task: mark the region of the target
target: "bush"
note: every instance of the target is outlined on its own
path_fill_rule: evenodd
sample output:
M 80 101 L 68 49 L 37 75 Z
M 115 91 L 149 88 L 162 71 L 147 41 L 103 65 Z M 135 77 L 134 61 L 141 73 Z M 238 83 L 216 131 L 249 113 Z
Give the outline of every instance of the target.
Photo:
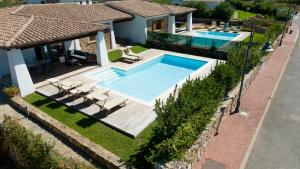
M 15 87 L 16 86 L 12 86 L 10 87 L 5 87 L 3 90 L 3 91 L 8 97 L 12 97 L 17 96 L 20 94 L 19 88 Z
M 218 19 L 228 21 L 230 19 L 234 12 L 234 8 L 233 7 L 230 3 L 226 2 L 222 2 L 218 5 L 217 5 L 213 11 L 213 14 L 212 14 L 215 19 Z
M 3 144 L 4 150 L 8 152 L 11 157 L 15 162 L 18 166 L 18 168 L 27 168 L 31 169 L 35 168 L 42 169 L 58 168 L 65 169 L 69 168 L 86 169 L 92 169 L 92 167 L 72 160 L 64 158 L 58 154 L 53 149 L 54 145 L 46 142 L 42 139 L 41 135 L 34 135 L 32 132 L 28 131 L 15 120 L 9 117 L 5 116 L 5 119 L 1 127 L 4 138 Z
M 217 81 L 221 84 L 224 85 L 225 91 L 224 95 L 227 96 L 229 91 L 235 86 L 239 79 L 239 75 L 240 75 L 233 67 L 228 64 L 220 64 L 216 66 L 212 74 Z
M 139 167 L 150 166 L 156 163 L 163 163 L 175 159 L 179 159 L 183 156 L 185 152 L 194 142 L 206 127 L 209 123 L 215 112 L 219 104 L 227 94 L 240 80 L 243 71 L 247 48 L 248 48 L 247 43 L 241 43 L 232 46 L 228 52 L 227 61 L 223 64 L 218 63 L 215 68 L 209 76 L 202 80 L 198 78 L 193 80 L 187 80 L 179 90 L 170 95 L 166 102 L 157 101 L 155 107 L 155 111 L 157 115 L 156 125 L 153 131 L 153 136 L 151 140 L 140 149 L 136 155 L 131 158 L 131 163 Z M 246 69 L 246 73 L 259 64 L 263 55 L 259 45 L 254 45 L 251 49 Z M 281 25 L 276 22 L 270 27 L 270 32 L 272 36 L 276 36 L 278 32 L 276 29 Z
M 183 6 L 197 9 L 197 11 L 193 12 L 193 17 L 198 18 L 206 18 L 210 17 L 210 11 L 206 3 L 205 3 L 201 1 L 186 1 L 181 5 Z
M 280 7 L 282 8 L 278 8 L 276 14 L 276 16 L 275 16 L 277 20 L 282 21 L 289 21 L 292 17 L 292 13 L 289 9 L 285 7 Z

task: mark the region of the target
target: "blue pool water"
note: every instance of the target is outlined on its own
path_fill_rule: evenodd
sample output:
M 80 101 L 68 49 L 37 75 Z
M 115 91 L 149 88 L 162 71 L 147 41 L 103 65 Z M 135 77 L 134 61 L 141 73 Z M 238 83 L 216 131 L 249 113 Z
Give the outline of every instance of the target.
M 165 91 L 187 77 L 192 73 L 207 63 L 208 62 L 204 61 L 186 58 L 166 54 L 159 57 L 126 71 L 119 69 L 115 68 L 111 68 L 91 75 L 90 76 L 99 80 L 98 85 L 102 86 L 121 93 L 140 99 L 140 100 L 148 102 L 153 100 Z
M 217 48 L 221 47 L 222 46 L 231 40 L 240 35 L 236 33 L 222 32 L 208 31 L 210 32 L 196 32 L 196 36 L 192 38 L 192 45 L 197 46 L 211 47 L 214 46 Z

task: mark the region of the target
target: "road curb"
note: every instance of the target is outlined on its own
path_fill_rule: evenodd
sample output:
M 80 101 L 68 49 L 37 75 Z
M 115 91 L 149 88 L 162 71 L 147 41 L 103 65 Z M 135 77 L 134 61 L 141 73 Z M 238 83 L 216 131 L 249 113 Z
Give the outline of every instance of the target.
M 295 41 L 293 45 L 292 49 L 289 54 L 288 57 L 285 62 L 278 79 L 277 80 L 274 88 L 271 95 L 271 98 L 269 98 L 268 102 L 261 119 L 260 120 L 253 137 L 252 138 L 248 148 L 242 162 L 240 166 L 240 169 L 245 169 L 246 166 L 251 152 L 253 148 L 255 141 L 262 126 L 263 122 L 271 104 L 273 98 L 277 90 L 278 86 L 285 71 L 288 63 L 290 59 L 292 52 L 294 49 L 299 36 L 299 26 L 296 24 L 295 23 L 297 30 Z

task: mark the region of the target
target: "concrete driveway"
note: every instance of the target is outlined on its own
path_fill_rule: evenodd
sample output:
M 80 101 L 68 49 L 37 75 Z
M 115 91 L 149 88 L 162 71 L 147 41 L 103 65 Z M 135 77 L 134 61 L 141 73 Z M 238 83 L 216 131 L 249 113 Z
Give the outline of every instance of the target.
M 246 169 L 300 169 L 300 38 L 298 38 L 297 42 L 287 66 L 271 104 L 271 105 L 267 113 L 253 148 L 246 166 Z M 294 21 L 300 26 L 300 20 L 296 17 Z

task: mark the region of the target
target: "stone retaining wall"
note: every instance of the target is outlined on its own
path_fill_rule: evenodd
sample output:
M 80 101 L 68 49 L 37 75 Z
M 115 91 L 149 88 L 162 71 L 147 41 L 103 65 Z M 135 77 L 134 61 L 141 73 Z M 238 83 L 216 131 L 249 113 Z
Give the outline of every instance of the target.
M 12 97 L 11 100 L 12 105 L 21 111 L 27 114 L 29 118 L 36 120 L 47 127 L 60 136 L 87 154 L 90 158 L 99 163 L 109 168 L 115 169 L 116 168 L 127 168 L 126 164 L 119 157 L 95 143 L 91 141 L 85 137 L 81 135 L 72 129 L 64 125 L 55 119 L 33 106 L 28 103 L 19 97 Z

